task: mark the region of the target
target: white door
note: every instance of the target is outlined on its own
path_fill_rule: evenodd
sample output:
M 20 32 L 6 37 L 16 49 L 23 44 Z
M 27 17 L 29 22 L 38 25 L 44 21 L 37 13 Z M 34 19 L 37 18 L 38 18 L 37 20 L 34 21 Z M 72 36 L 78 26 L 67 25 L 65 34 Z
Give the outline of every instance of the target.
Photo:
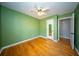
M 74 15 L 73 13 L 70 23 L 71 21 L 70 25 L 71 23 L 71 31 L 70 31 L 71 43 L 72 49 L 74 49 Z
M 47 37 L 51 39 L 54 39 L 54 24 L 53 20 L 47 20 Z

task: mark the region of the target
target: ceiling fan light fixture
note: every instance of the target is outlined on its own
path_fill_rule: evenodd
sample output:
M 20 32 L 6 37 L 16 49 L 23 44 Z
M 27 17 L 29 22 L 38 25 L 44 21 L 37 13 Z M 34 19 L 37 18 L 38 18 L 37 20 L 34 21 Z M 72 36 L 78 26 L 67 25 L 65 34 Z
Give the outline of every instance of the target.
M 41 11 L 36 13 L 39 14 L 37 15 L 41 16 L 45 14 L 45 13 Z
M 33 11 L 34 12 L 39 16 L 41 16 L 46 15 L 46 14 L 49 9 L 47 8 L 39 7 L 35 7 Z

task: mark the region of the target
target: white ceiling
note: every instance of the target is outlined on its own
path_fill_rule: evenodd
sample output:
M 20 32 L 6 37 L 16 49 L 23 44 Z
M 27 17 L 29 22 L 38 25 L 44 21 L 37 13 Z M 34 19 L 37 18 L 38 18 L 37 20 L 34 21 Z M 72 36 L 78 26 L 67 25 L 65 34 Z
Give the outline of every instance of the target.
M 45 18 L 53 15 L 61 15 L 65 13 L 68 13 L 74 11 L 74 10 L 76 7 L 78 3 L 79 2 L 4 2 L 0 4 L 2 4 L 2 5 L 9 8 L 23 13 L 31 16 L 39 19 Z M 49 12 L 48 10 L 47 15 L 42 16 L 38 16 L 35 12 L 31 11 L 33 10 L 35 6 L 47 8 L 49 8 Z

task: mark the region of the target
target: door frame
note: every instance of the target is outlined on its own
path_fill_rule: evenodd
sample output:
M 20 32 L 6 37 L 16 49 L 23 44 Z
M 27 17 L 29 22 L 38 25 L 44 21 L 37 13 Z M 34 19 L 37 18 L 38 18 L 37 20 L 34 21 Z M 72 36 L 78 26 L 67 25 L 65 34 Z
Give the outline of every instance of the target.
M 65 17 L 58 19 L 58 40 L 60 40 L 59 36 L 60 38 L 60 36 L 59 32 L 60 33 L 59 29 L 60 29 L 59 25 L 60 27 L 59 22 L 61 20 L 71 18 L 73 20 L 73 24 L 74 24 L 74 12 L 71 16 L 67 17 Z M 74 42 L 74 39 L 73 40 L 71 43 L 71 45 L 72 49 L 76 48 L 74 47 L 74 43 L 73 44 L 72 42 Z M 75 25 L 73 25 L 73 26 L 74 26 Z M 74 35 L 75 37 L 75 34 Z

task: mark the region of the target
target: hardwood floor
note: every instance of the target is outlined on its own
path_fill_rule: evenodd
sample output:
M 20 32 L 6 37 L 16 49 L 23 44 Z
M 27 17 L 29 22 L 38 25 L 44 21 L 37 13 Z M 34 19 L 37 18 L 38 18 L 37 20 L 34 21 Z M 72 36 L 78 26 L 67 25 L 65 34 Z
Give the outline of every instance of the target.
M 77 54 L 75 50 L 71 49 L 70 43 L 69 40 L 66 40 L 62 39 L 58 42 L 57 43 L 50 39 L 47 39 L 39 37 L 40 38 L 37 38 L 33 40 L 31 40 L 27 42 L 21 44 L 8 48 L 4 49 L 1 54 L 1 56 L 77 56 Z

